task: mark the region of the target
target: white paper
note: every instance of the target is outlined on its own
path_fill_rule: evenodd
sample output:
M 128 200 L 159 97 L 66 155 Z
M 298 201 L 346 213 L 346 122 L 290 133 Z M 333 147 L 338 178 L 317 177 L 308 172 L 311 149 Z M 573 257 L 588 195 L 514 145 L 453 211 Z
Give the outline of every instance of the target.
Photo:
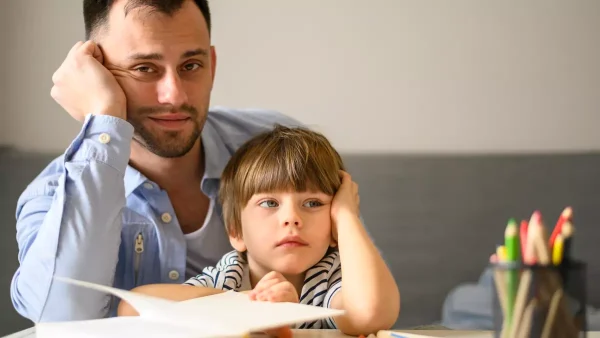
M 170 301 L 114 288 L 60 277 L 54 277 L 60 281 L 112 294 L 126 301 L 139 313 L 139 317 L 122 317 L 102 319 L 53 323 L 40 323 L 36 325 L 36 338 L 81 337 L 86 338 L 121 337 L 125 338 L 138 337 L 150 338 L 159 337 L 187 338 L 218 337 L 239 337 L 250 333 L 276 327 L 287 326 L 298 323 L 342 315 L 344 311 L 292 303 L 276 303 L 251 301 L 246 294 L 231 291 L 219 294 L 178 302 Z

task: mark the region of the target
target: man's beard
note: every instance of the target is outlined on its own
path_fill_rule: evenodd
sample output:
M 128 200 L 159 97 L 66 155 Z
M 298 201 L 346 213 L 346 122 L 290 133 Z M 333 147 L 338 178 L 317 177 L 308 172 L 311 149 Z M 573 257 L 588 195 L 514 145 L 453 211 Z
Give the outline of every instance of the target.
M 135 130 L 133 139 L 138 143 L 151 152 L 158 156 L 166 158 L 174 158 L 183 156 L 191 150 L 201 133 L 201 127 L 204 123 L 206 114 L 203 114 L 204 117 L 202 121 L 198 121 L 199 113 L 195 107 L 187 105 L 183 105 L 176 110 L 178 111 L 190 113 L 190 118 L 193 125 L 192 133 L 189 136 L 180 131 L 164 131 L 159 133 L 153 132 L 144 126 L 143 121 L 151 114 L 173 111 L 172 109 L 156 108 L 149 107 L 137 109 L 133 114 L 128 114 L 128 122 L 131 123 Z

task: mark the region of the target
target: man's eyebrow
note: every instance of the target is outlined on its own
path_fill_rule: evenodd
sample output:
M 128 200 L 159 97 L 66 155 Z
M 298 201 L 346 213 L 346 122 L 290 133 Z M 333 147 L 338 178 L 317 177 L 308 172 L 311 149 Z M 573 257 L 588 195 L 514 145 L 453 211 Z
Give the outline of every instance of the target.
M 128 59 L 135 60 L 162 60 L 164 56 L 159 53 L 134 53 L 128 57 Z M 187 58 L 195 56 L 208 56 L 208 52 L 206 49 L 198 48 L 199 49 L 191 50 L 187 51 L 182 54 L 181 58 Z
M 209 54 L 209 53 L 206 49 L 200 48 L 197 49 L 188 51 L 187 51 L 182 54 L 182 58 L 187 58 L 195 56 L 208 56 Z

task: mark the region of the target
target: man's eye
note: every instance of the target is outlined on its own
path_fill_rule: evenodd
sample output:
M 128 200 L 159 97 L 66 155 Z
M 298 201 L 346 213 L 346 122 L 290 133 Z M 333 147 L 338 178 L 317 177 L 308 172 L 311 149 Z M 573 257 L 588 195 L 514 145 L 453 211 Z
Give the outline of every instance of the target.
M 151 68 L 146 66 L 143 66 L 135 68 L 136 71 L 146 73 L 151 73 L 155 71 Z
M 276 201 L 271 200 L 267 200 L 260 203 L 259 206 L 267 208 L 271 208 L 276 207 L 278 206 Z
M 192 71 L 197 69 L 201 66 L 197 63 L 191 63 L 184 65 L 183 68 L 186 71 Z

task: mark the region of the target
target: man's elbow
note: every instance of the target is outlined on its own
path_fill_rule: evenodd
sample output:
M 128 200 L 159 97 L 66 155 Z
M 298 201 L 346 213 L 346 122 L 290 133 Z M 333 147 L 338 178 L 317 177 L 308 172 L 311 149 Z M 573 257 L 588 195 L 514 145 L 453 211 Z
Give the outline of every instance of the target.
M 33 289 L 33 287 L 43 287 L 42 283 L 33 285 L 25 282 L 21 277 L 20 270 L 17 270 L 12 279 L 10 287 L 10 295 L 12 304 L 16 312 L 23 317 L 35 323 L 49 320 L 46 318 L 48 315 L 44 313 L 44 307 L 48 300 L 48 294 L 46 293 L 39 292 L 40 290 Z

